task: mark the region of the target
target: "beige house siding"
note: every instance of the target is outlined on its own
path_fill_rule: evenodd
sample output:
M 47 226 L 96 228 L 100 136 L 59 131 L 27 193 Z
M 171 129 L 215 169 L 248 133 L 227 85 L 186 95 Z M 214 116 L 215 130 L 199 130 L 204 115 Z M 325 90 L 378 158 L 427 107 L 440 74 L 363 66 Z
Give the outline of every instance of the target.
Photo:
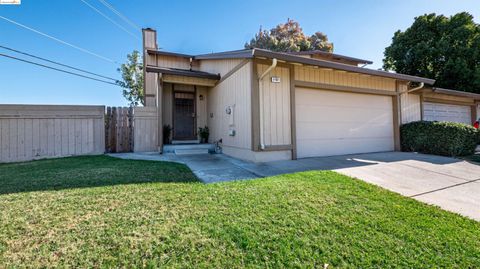
M 158 79 L 158 74 L 146 72 L 144 67 L 144 74 L 145 102 L 145 106 L 156 106 L 156 97 L 158 85 L 157 81 Z M 148 49 L 157 49 L 156 38 L 156 32 L 149 30 L 143 30 L 144 40 L 144 47 Z M 156 60 L 155 55 L 151 55 L 147 53 L 144 53 L 144 57 L 143 61 L 145 65 L 149 65 L 156 66 Z
M 265 146 L 284 145 L 291 145 L 291 134 L 290 93 L 290 72 L 289 68 L 283 67 L 277 67 L 267 75 L 266 75 L 260 83 L 260 93 L 263 98 L 263 105 L 261 106 L 263 118 L 264 142 Z M 269 65 L 259 64 L 257 68 L 258 76 L 264 73 L 269 67 Z M 280 78 L 280 83 L 274 83 L 270 80 L 273 76 Z
M 198 128 L 201 127 L 207 126 L 207 118 L 208 114 L 207 107 L 208 102 L 207 89 L 209 88 L 201 86 L 197 86 L 196 97 L 196 105 L 197 125 L 197 131 L 198 133 Z M 200 96 L 204 97 L 202 99 L 204 100 L 201 100 Z
M 309 67 L 295 66 L 295 80 L 318 83 L 322 83 L 336 85 L 369 89 L 396 91 L 396 86 L 395 79 L 386 78 L 348 72 L 336 70 Z
M 134 107 L 134 147 L 133 151 L 135 152 L 156 151 L 158 148 L 157 138 L 158 140 L 157 132 L 158 128 L 157 127 L 158 122 L 157 117 L 157 107 Z
M 264 151 L 256 152 L 249 149 L 245 149 L 223 146 L 222 151 L 225 154 L 231 156 L 235 158 L 246 160 L 254 162 L 265 162 L 283 160 L 292 160 L 291 154 L 291 150 L 273 151 Z
M 163 82 L 190 85 L 212 86 L 214 86 L 216 82 L 216 80 L 209 79 L 203 78 L 198 78 L 182 76 L 164 74 L 162 78 Z
M 105 149 L 104 117 L 105 111 L 105 107 L 101 106 L 60 106 L 38 105 L 0 105 L 0 162 L 12 162 L 25 161 L 43 158 L 58 157 L 93 154 L 103 154 Z
M 173 107 L 172 105 L 173 99 L 172 84 L 168 83 L 164 83 L 163 86 L 163 109 L 162 113 L 163 125 L 170 125 L 171 128 L 173 125 Z
M 207 90 L 207 107 L 208 125 L 210 129 L 210 142 L 221 139 L 223 140 L 223 145 L 230 148 L 247 149 L 251 149 L 251 71 L 252 65 L 250 63 L 245 65 L 231 76 L 216 86 Z M 228 60 L 204 60 L 199 63 L 199 70 L 212 73 L 219 73 L 223 76 L 243 61 L 240 59 L 230 59 Z M 233 107 L 233 117 L 226 114 L 226 109 L 229 105 Z M 230 130 L 235 130 L 235 136 L 228 135 Z
M 157 66 L 162 67 L 171 68 L 186 69 L 190 69 L 190 59 L 181 57 L 169 56 L 161 55 L 157 55 Z
M 472 98 L 457 96 L 448 95 L 437 93 L 431 92 L 428 92 L 424 93 L 424 98 L 427 99 L 432 99 L 448 101 L 453 102 L 459 102 L 472 105 L 474 104 L 474 100 Z
M 415 121 L 419 121 L 422 119 L 421 102 L 421 96 L 417 94 L 412 94 L 406 93 L 401 95 L 401 109 L 402 121 L 401 123 L 403 124 Z

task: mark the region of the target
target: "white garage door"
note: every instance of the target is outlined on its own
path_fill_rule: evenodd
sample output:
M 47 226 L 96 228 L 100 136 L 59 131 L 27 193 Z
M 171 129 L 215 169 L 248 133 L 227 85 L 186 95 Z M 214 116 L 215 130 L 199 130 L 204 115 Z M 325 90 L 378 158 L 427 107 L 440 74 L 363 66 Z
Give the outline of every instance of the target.
M 296 88 L 296 119 L 297 141 L 297 152 L 298 158 L 320 156 L 328 156 L 359 153 L 390 151 L 394 151 L 392 97 L 338 92 L 332 91 Z
M 463 123 L 467 124 L 471 124 L 471 110 L 470 106 L 454 105 L 435 103 L 424 102 L 424 120 L 429 121 L 447 121 Z

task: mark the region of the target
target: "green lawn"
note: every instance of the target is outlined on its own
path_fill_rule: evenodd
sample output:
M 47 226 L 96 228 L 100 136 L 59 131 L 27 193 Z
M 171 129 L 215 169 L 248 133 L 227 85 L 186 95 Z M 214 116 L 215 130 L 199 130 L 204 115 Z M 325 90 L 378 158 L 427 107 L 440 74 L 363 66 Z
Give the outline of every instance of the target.
M 199 268 L 203 267 L 226 268 L 250 267 L 265 268 L 292 267 L 322 267 L 325 262 L 331 267 L 376 268 L 402 267 L 407 268 L 476 268 L 480 267 L 480 223 L 432 207 L 333 172 L 306 172 L 255 180 L 205 185 L 196 181 L 192 173 L 184 165 L 146 161 L 131 161 L 99 156 L 60 159 L 0 165 L 0 267 L 158 267 Z

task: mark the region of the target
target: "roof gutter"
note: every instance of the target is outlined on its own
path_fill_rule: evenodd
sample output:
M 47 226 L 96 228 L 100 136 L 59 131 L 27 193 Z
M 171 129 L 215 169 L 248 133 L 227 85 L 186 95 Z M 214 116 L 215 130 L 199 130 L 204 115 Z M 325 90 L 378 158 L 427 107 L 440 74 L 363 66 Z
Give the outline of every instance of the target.
M 265 76 L 271 72 L 277 65 L 277 59 L 273 57 L 272 61 L 272 65 L 267 68 L 258 78 L 259 88 L 259 105 L 260 107 L 259 112 L 260 132 L 260 147 L 263 151 L 265 149 L 264 136 L 263 115 L 263 108 L 264 110 L 263 103 L 262 84 L 261 82 Z

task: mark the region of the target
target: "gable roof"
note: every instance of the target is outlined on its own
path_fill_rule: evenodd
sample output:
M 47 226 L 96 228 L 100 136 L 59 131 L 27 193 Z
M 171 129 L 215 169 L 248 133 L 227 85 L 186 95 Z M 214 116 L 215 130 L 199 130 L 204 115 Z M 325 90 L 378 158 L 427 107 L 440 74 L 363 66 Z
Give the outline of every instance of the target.
M 405 81 L 409 81 L 423 83 L 433 85 L 436 80 L 421 77 L 402 74 L 379 70 L 370 69 L 341 63 L 318 59 L 304 57 L 288 53 L 279 52 L 275 52 L 268 50 L 255 48 L 257 49 L 247 49 L 214 53 L 197 55 L 193 56 L 182 54 L 152 50 L 146 51 L 151 54 L 164 55 L 183 55 L 181 57 L 187 57 L 193 60 L 231 59 L 251 59 L 256 57 L 273 59 L 274 58 L 282 61 L 300 64 L 340 70 L 368 75 L 384 77 Z
M 313 50 L 311 51 L 310 51 L 289 52 L 289 54 L 298 55 L 320 55 L 324 56 L 331 57 L 334 59 L 341 60 L 346 60 L 358 63 L 359 64 L 372 64 L 373 62 L 371 61 L 353 57 L 323 51 L 319 50 Z

